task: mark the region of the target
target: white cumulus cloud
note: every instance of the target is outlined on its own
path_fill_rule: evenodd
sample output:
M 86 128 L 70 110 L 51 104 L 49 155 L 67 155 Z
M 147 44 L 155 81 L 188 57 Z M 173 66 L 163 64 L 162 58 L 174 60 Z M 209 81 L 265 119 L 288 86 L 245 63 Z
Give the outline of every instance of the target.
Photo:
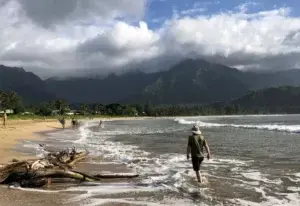
M 93 1 L 89 0 L 39 1 L 27 0 L 1 0 L 0 5 L 0 63 L 13 66 L 22 66 L 44 77 L 56 75 L 69 75 L 84 74 L 88 71 L 101 74 L 139 68 L 148 71 L 156 71 L 160 69 L 165 69 L 171 64 L 185 58 L 201 58 L 243 69 L 288 69 L 300 66 L 300 17 L 290 16 L 291 8 L 279 8 L 252 13 L 248 13 L 247 7 L 251 4 L 242 5 L 236 10 L 208 15 L 201 14 L 190 16 L 190 12 L 181 12 L 179 16 L 169 19 L 159 28 L 150 28 L 142 18 L 147 10 L 147 0 L 141 0 L 134 1 L 128 0 Z

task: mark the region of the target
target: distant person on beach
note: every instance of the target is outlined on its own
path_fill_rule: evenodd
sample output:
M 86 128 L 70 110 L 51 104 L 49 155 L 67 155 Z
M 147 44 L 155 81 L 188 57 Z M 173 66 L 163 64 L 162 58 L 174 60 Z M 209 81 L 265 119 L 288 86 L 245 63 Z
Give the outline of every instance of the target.
M 73 117 L 71 121 L 73 129 L 74 127 L 75 129 L 78 125 L 79 127 L 79 123 L 78 120 L 77 120 Z
M 104 121 L 100 120 L 99 125 L 100 128 L 103 128 L 104 126 L 103 122 Z
M 192 162 L 193 168 L 196 173 L 197 180 L 201 183 L 202 181 L 202 176 L 200 170 L 200 166 L 203 160 L 204 160 L 204 156 L 203 147 L 205 147 L 207 154 L 207 158 L 210 159 L 210 151 L 209 147 L 200 130 L 198 126 L 196 124 L 192 129 L 192 135 L 188 137 L 187 154 L 187 158 L 189 161 L 190 154 L 191 152 Z
M 59 121 L 61 124 L 64 130 L 66 122 L 66 121 L 64 117 L 61 119 L 59 119 Z
M 71 121 L 73 129 L 76 125 L 76 121 L 74 117 L 73 117 Z
M 3 126 L 6 127 L 7 116 L 6 111 L 4 111 L 3 118 Z

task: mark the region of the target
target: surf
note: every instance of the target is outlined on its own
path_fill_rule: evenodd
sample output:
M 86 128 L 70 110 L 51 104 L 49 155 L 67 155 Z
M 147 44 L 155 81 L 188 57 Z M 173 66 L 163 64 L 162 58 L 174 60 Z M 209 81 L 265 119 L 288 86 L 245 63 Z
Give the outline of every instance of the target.
M 185 125 L 193 125 L 195 124 L 201 127 L 207 128 L 218 127 L 229 127 L 247 129 L 256 129 L 261 130 L 276 131 L 281 132 L 296 133 L 300 133 L 300 125 L 289 125 L 269 124 L 227 124 L 217 123 L 205 122 L 198 120 L 189 120 L 178 118 L 180 119 L 174 119 L 174 121 L 180 124 Z

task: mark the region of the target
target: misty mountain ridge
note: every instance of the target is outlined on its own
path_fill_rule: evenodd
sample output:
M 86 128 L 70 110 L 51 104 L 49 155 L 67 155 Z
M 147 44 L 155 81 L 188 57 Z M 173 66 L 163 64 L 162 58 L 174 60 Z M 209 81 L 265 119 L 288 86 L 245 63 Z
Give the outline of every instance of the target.
M 14 91 L 18 93 L 22 98 L 25 104 L 34 104 L 50 100 L 56 98 L 56 95 L 52 93 L 47 90 L 45 82 L 33 73 L 25 71 L 23 68 L 17 67 L 8 67 L 0 64 L 0 90 L 7 91 Z
M 239 105 L 245 108 L 252 108 L 254 107 L 259 108 L 257 107 L 264 108 L 284 108 L 288 108 L 291 110 L 297 108 L 297 110 L 300 106 L 300 86 L 281 86 L 279 87 L 272 87 L 264 89 L 254 91 L 250 91 L 245 95 L 231 102 L 231 104 L 235 105 Z
M 145 103 L 149 102 L 155 104 L 204 104 L 219 101 L 229 101 L 240 97 L 246 94 L 250 90 L 254 90 L 285 85 L 296 86 L 300 85 L 300 70 L 295 69 L 265 73 L 247 72 L 219 64 L 213 63 L 200 59 L 186 59 L 173 66 L 167 70 L 153 73 L 146 73 L 138 69 L 122 74 L 110 74 L 105 77 L 94 76 L 90 77 L 79 77 L 65 78 L 53 77 L 43 81 L 37 76 L 31 72 L 27 72 L 22 68 L 0 66 L 0 89 L 5 90 L 13 90 L 20 94 L 28 103 L 35 103 L 56 98 L 64 99 L 71 103 L 101 103 L 105 104 L 118 102 L 123 103 Z

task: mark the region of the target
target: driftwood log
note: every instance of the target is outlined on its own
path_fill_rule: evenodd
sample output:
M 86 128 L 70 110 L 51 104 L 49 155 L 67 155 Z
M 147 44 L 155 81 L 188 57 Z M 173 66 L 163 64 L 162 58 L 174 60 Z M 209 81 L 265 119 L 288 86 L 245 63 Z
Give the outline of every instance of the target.
M 74 166 L 79 162 L 83 160 L 87 157 L 88 153 L 89 152 L 85 151 L 77 152 L 75 148 L 73 148 L 58 152 L 50 152 L 44 158 L 38 159 L 32 159 L 24 161 L 13 160 L 13 162 L 9 164 L 5 165 L 0 165 L 0 184 L 17 185 L 23 187 L 40 187 L 45 186 L 51 183 L 51 178 L 68 178 L 81 181 L 87 181 L 91 182 L 95 181 L 99 181 L 104 178 L 133 178 L 139 176 L 135 174 L 99 174 L 91 175 L 80 172 L 74 170 Z M 44 147 L 44 144 L 39 146 Z

